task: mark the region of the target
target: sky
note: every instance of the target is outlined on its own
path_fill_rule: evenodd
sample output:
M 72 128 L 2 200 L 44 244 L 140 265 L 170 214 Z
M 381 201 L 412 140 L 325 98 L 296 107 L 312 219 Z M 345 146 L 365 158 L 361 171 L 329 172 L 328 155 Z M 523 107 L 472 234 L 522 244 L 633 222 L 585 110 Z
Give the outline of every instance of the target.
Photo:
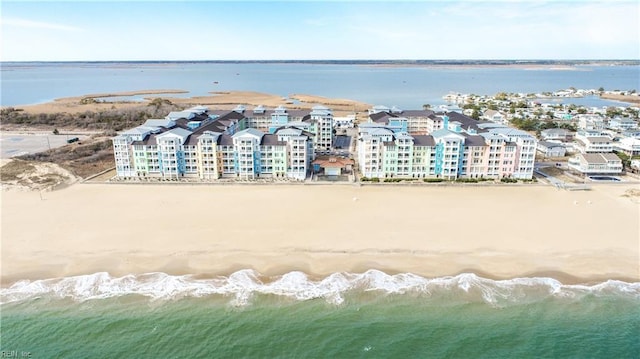
M 460 60 L 479 59 L 640 59 L 640 1 L 414 1 L 404 2 L 382 1 L 324 1 L 256 1 L 252 2 L 226 1 L 55 1 L 3 0 L 0 4 L 0 61 L 98 61 L 173 60 L 291 60 L 422 59 L 431 60 L 454 59 Z

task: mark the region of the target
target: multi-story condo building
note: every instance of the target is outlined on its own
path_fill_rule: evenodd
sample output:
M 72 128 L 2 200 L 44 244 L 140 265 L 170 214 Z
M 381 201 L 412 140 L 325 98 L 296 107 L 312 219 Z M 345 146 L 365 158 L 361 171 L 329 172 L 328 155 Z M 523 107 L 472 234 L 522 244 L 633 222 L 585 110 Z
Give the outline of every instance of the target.
M 414 134 L 427 134 L 443 128 L 443 121 L 442 117 L 436 115 L 434 111 L 428 110 L 402 110 L 395 108 L 390 109 L 383 106 L 376 106 L 369 111 L 369 117 L 371 122 L 380 123 L 384 124 L 393 130 L 406 132 Z
M 322 106 L 314 106 L 310 114 L 310 122 L 315 125 L 314 132 L 316 136 L 314 142 L 317 149 L 329 149 L 332 147 L 334 138 L 333 117 L 331 110 L 329 108 Z
M 359 128 L 358 151 L 359 166 L 363 176 L 368 177 L 389 178 L 393 177 L 412 178 L 437 177 L 451 179 L 463 177 L 474 178 L 497 178 L 508 177 L 524 179 L 532 179 L 536 147 L 536 138 L 526 132 L 489 122 L 479 122 L 456 112 L 436 113 L 426 110 L 424 117 L 408 116 L 403 119 L 391 113 L 371 112 L 369 123 L 361 124 Z M 422 128 L 422 118 L 426 118 L 424 124 L 428 129 L 426 134 L 411 133 L 408 129 Z
M 316 149 L 329 149 L 333 144 L 334 137 L 333 126 L 333 116 L 332 112 L 329 108 L 322 106 L 314 106 L 311 111 L 305 110 L 290 110 L 282 106 L 276 108 L 271 110 L 267 109 L 263 106 L 257 106 L 252 111 L 248 111 L 244 106 L 238 105 L 233 111 L 243 115 L 245 119 L 246 128 L 253 128 L 266 133 L 274 133 L 275 130 L 285 125 L 296 123 L 298 128 L 302 128 L 309 132 L 313 135 L 313 142 Z
M 247 119 L 238 108 L 223 114 L 209 113 L 206 108 L 199 107 L 172 114 L 165 119 L 149 120 L 142 125 L 122 133 L 113 139 L 114 152 L 117 176 L 123 178 L 142 178 L 147 177 L 178 178 L 189 177 L 207 180 L 229 177 L 234 178 L 250 179 L 267 177 L 305 179 L 310 170 L 314 147 L 313 142 L 314 134 L 286 123 L 278 128 L 271 129 L 266 133 L 253 128 L 245 128 Z

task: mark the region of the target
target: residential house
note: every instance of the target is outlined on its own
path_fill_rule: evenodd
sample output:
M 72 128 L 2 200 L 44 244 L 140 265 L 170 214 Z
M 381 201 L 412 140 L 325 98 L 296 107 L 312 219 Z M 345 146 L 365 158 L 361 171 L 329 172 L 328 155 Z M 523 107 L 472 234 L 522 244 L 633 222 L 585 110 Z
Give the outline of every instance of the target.
M 609 120 L 608 128 L 617 131 L 627 131 L 634 130 L 638 129 L 638 124 L 636 121 L 626 117 L 621 117 L 617 116 Z
M 587 154 L 579 154 L 569 160 L 568 165 L 570 169 L 581 173 L 585 175 L 612 174 L 619 174 L 623 172 L 623 167 L 621 159 L 613 153 L 589 153 Z
M 489 109 L 484 112 L 482 116 L 485 120 L 501 124 L 507 124 L 507 120 L 506 116 L 502 113 L 496 110 L 493 110 Z
M 581 153 L 596 153 L 613 152 L 613 142 L 610 138 L 598 133 L 598 131 L 591 131 L 579 130 L 575 136 L 575 141 L 574 146 L 577 151 Z
M 573 136 L 572 132 L 565 129 L 559 128 L 552 128 L 548 129 L 540 131 L 541 138 L 546 141 L 552 140 L 565 141 L 569 140 Z
M 613 146 L 617 151 L 622 152 L 629 156 L 635 156 L 640 155 L 640 138 L 626 137 L 628 138 L 624 138 L 617 142 L 614 142 Z
M 576 116 L 578 123 L 578 128 L 585 130 L 602 130 L 606 128 L 606 124 L 605 119 L 601 115 L 595 114 L 581 114 Z
M 537 142 L 537 151 L 546 157 L 564 157 L 566 154 L 566 148 L 564 144 L 556 142 L 542 141 Z

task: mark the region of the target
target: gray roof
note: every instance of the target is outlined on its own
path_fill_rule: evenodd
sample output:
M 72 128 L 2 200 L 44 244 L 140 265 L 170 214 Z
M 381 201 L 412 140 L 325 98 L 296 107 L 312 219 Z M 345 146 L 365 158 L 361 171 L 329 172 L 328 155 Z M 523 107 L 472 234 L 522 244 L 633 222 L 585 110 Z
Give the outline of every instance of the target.
M 384 112 L 379 112 L 377 113 L 372 114 L 368 117 L 374 122 L 379 123 L 388 123 L 389 118 L 393 118 L 398 116 Z
M 265 134 L 262 138 L 261 145 L 286 145 L 286 142 L 278 140 L 278 136 L 274 134 Z
M 547 134 L 566 135 L 570 132 L 569 131 L 565 129 L 559 128 L 549 128 L 551 129 L 546 129 L 541 131 L 541 134 L 545 135 Z
M 546 147 L 547 149 L 555 147 L 560 147 L 564 148 L 565 146 L 564 144 L 555 142 L 543 141 L 539 141 L 538 144 L 540 146 Z
M 426 146 L 431 147 L 435 146 L 435 142 L 433 136 L 429 135 L 413 135 L 414 141 L 414 146 Z
M 450 123 L 452 121 L 460 122 L 463 125 L 460 127 L 467 129 L 471 128 L 477 132 L 483 132 L 479 126 L 480 125 L 485 124 L 491 122 L 485 121 L 478 121 L 472 118 L 457 112 L 447 112 L 446 114 L 449 118 Z
M 141 126 L 152 127 L 160 127 L 169 128 L 174 126 L 175 124 L 172 120 L 168 119 L 147 119 L 143 125 Z
M 465 146 L 473 147 L 488 146 L 485 141 L 485 137 L 478 135 L 474 135 L 462 134 L 465 138 Z
M 587 137 L 587 140 L 591 143 L 608 143 L 612 141 L 608 138 L 604 137 Z
M 609 161 L 613 161 L 617 162 L 622 160 L 616 155 L 612 153 L 589 153 L 587 154 L 579 154 L 579 156 L 583 157 L 586 162 L 590 164 L 605 164 Z
M 428 116 L 434 113 L 434 112 L 430 110 L 405 110 L 401 112 L 404 117 L 430 117 Z
M 218 139 L 218 145 L 223 145 L 232 146 L 233 144 L 233 139 L 231 135 L 226 134 L 222 134 Z

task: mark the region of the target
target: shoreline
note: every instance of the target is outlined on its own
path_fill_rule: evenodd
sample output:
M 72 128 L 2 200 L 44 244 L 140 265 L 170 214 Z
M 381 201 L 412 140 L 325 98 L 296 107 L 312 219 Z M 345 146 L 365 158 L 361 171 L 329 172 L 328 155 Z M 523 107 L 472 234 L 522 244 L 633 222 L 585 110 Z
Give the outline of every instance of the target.
M 470 273 L 496 280 L 522 277 L 543 276 L 557 279 L 564 284 L 593 283 L 613 279 L 631 282 L 640 281 L 638 239 L 640 205 L 621 195 L 634 185 L 596 186 L 592 191 L 570 192 L 542 186 L 433 187 L 411 186 L 300 186 L 296 185 L 260 186 L 181 186 L 101 184 L 76 184 L 60 190 L 42 193 L 9 191 L 2 192 L 2 286 L 6 287 L 19 280 L 43 279 L 108 272 L 115 277 L 153 272 L 209 278 L 229 274 L 244 269 L 252 269 L 267 277 L 279 276 L 292 271 L 301 271 L 316 279 L 338 272 L 363 272 L 374 268 L 388 274 L 411 273 L 428 278 Z M 617 213 L 613 232 L 605 219 L 609 213 Z

